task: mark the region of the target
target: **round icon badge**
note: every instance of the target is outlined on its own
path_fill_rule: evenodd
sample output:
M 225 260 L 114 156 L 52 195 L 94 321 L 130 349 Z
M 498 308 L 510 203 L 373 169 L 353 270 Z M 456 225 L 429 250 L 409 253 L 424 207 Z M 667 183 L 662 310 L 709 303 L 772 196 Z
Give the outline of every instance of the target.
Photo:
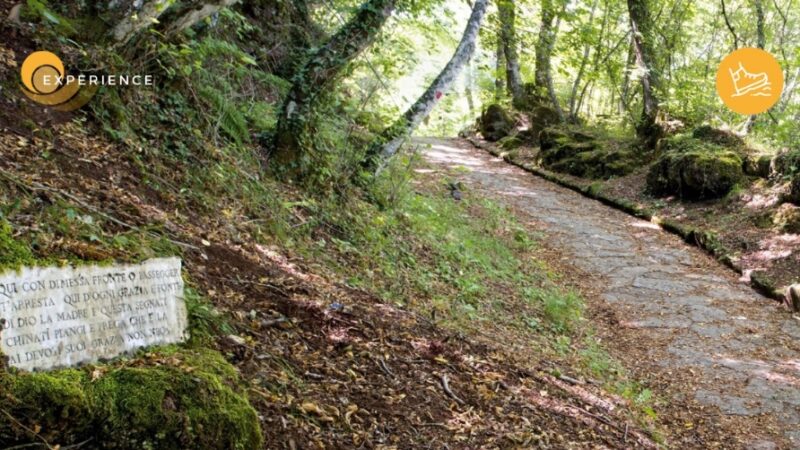
M 749 115 L 763 113 L 773 106 L 780 99 L 784 85 L 783 73 L 779 63 L 770 53 L 758 48 L 742 48 L 734 51 L 723 59 L 718 69 L 716 77 L 716 85 L 717 93 L 725 104 L 732 110 L 740 114 Z
M 30 99 L 40 104 L 48 106 L 60 111 L 71 111 L 79 108 L 87 103 L 98 90 L 98 86 L 87 86 L 83 88 L 76 80 L 67 80 L 65 66 L 59 57 L 50 51 L 35 51 L 24 60 L 20 69 L 20 75 L 22 83 L 21 90 Z

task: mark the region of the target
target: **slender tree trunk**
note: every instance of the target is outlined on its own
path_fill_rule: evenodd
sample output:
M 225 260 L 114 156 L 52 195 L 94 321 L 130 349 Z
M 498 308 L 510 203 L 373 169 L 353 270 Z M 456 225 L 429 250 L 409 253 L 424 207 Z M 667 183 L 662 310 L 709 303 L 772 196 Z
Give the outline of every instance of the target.
M 538 39 L 535 48 L 535 61 L 534 88 L 537 101 L 543 101 L 546 97 L 546 88 L 550 70 L 550 57 L 549 52 L 552 35 L 552 29 L 555 16 L 553 9 L 552 0 L 543 0 L 540 2 L 541 8 L 541 24 Z
M 629 111 L 630 95 L 630 75 L 635 63 L 635 52 L 633 46 L 633 38 L 631 38 L 628 49 L 621 92 L 620 95 L 620 105 L 625 111 Z
M 500 24 L 500 34 L 499 39 L 502 43 L 503 51 L 506 62 L 506 75 L 507 85 L 512 97 L 512 103 L 516 106 L 522 104 L 524 99 L 517 48 L 517 44 L 515 24 L 515 9 L 514 0 L 498 0 L 497 2 Z
M 762 0 L 753 0 L 756 18 L 757 38 L 756 44 L 759 49 L 764 49 L 766 45 L 765 18 L 764 10 Z M 748 118 L 743 127 L 743 133 L 747 134 L 751 131 L 755 124 L 757 119 L 757 115 L 750 115 Z
M 505 68 L 505 54 L 502 42 L 499 38 L 497 41 L 495 56 L 496 56 L 495 63 L 495 101 L 501 101 L 505 95 L 505 80 L 503 76 Z
M 564 114 L 559 104 L 554 87 L 551 72 L 551 59 L 556 37 L 557 30 L 560 25 L 560 14 L 556 14 L 552 0 L 542 0 L 541 5 L 541 26 L 537 43 L 535 47 L 535 63 L 536 61 L 534 84 L 534 90 L 535 102 L 544 103 L 549 102 L 556 111 L 562 121 L 565 119 Z
M 303 142 L 307 137 L 307 130 L 313 107 L 319 96 L 326 91 L 346 66 L 368 46 L 391 15 L 395 6 L 395 0 L 369 0 L 362 4 L 356 15 L 315 52 L 293 78 L 293 85 L 286 98 L 277 124 L 273 146 L 273 159 L 282 166 L 295 163 L 302 155 Z
M 656 121 L 659 109 L 657 94 L 659 83 L 659 77 L 656 70 L 655 50 L 652 44 L 653 34 L 653 28 L 649 11 L 646 0 L 627 0 L 628 11 L 637 65 L 642 73 L 641 80 L 644 107 L 641 119 L 637 126 L 637 132 L 646 142 L 649 146 L 654 146 L 660 134 Z
M 466 72 L 466 76 L 464 80 L 465 86 L 465 95 L 467 103 L 470 116 L 473 117 L 475 113 L 475 105 L 473 93 L 473 88 L 475 81 L 475 77 L 472 59 L 467 62 Z
M 588 63 L 591 50 L 591 46 L 588 41 L 584 45 L 583 53 L 578 72 L 572 86 L 569 101 L 569 116 L 570 120 L 575 120 L 577 116 L 576 105 L 577 107 L 577 95 L 586 67 Z M 591 26 L 593 22 L 598 0 L 594 0 L 587 25 Z M 600 39 L 602 39 L 602 35 L 605 28 L 605 24 L 607 20 L 608 14 L 604 14 L 603 25 L 601 28 Z
M 401 118 L 383 132 L 379 138 L 372 144 L 368 150 L 364 164 L 368 169 L 375 169 L 380 162 L 389 158 L 395 154 L 408 136 L 414 131 L 421 121 L 427 117 L 438 101 L 448 90 L 464 66 L 469 60 L 474 52 L 479 29 L 487 8 L 488 0 L 475 0 L 471 14 L 461 39 L 452 58 L 428 88 L 406 112 Z
M 739 38 L 737 33 L 728 16 L 726 7 L 725 0 L 721 0 L 721 10 L 725 22 L 727 27 L 731 34 L 734 40 L 734 50 L 739 48 Z

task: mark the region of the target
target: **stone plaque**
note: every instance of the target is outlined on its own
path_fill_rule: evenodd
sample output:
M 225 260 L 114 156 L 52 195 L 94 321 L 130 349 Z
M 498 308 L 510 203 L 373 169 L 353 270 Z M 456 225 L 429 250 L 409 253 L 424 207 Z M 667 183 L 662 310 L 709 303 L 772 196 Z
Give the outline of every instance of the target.
M 186 337 L 187 313 L 183 296 L 184 284 L 181 275 L 181 260 L 177 258 L 158 258 L 135 265 L 64 267 L 38 267 L 0 273 L 0 317 L 4 322 L 0 336 L 0 351 L 7 357 L 11 366 L 27 370 L 63 367 L 110 358 L 145 346 L 180 342 Z

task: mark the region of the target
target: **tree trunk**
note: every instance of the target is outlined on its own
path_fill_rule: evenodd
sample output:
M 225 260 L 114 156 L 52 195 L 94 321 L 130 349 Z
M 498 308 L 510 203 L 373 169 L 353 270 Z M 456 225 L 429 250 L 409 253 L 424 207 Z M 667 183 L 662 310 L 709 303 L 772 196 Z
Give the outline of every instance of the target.
M 560 14 L 556 14 L 552 0 L 542 0 L 541 5 L 541 26 L 537 43 L 535 47 L 535 58 L 534 101 L 545 104 L 548 100 L 556 111 L 563 122 L 565 118 L 557 98 L 554 87 L 551 71 L 551 59 L 556 37 L 557 30 L 560 25 Z M 554 24 L 557 15 L 559 20 Z
M 541 25 L 537 42 L 535 49 L 535 63 L 534 86 L 537 101 L 542 101 L 546 96 L 546 88 L 550 70 L 550 57 L 549 52 L 552 33 L 553 22 L 555 17 L 553 10 L 552 0 L 543 0 L 540 2 L 541 8 Z
M 635 52 L 633 48 L 633 39 L 631 36 L 630 42 L 628 46 L 628 50 L 624 72 L 624 76 L 620 96 L 620 110 L 630 111 L 629 102 L 630 104 L 630 77 L 631 71 L 635 62 Z
M 200 1 L 196 0 L 179 2 L 171 0 L 147 0 L 136 6 L 137 2 L 125 2 L 111 1 L 105 11 L 105 15 L 108 20 L 116 24 L 112 26 L 111 35 L 114 41 L 121 45 L 125 45 L 143 31 L 161 21 L 166 23 L 156 26 L 168 36 L 182 31 L 225 8 L 236 4 L 240 0 L 212 0 Z
M 571 121 L 575 121 L 577 118 L 577 112 L 576 108 L 577 104 L 577 95 L 582 79 L 584 73 L 589 60 L 591 46 L 589 42 L 585 42 L 580 66 L 572 87 L 569 100 L 569 117 Z M 588 22 L 588 26 L 591 26 L 594 18 L 598 0 L 594 0 L 590 13 Z M 601 28 L 600 38 L 602 41 L 602 36 L 608 16 L 608 14 L 604 14 L 603 25 Z
M 277 125 L 272 150 L 275 161 L 281 165 L 296 163 L 301 155 L 302 144 L 307 136 L 308 122 L 315 102 L 322 93 L 326 91 L 350 61 L 360 54 L 374 38 L 391 15 L 395 6 L 395 0 L 369 0 L 362 4 L 357 14 L 313 54 L 293 78 L 293 85 L 286 98 Z
M 500 23 L 500 29 L 499 40 L 501 41 L 506 63 L 506 77 L 508 89 L 512 97 L 512 103 L 516 106 L 522 104 L 524 95 L 523 92 L 517 48 L 517 43 L 515 25 L 515 6 L 513 0 L 498 0 L 497 4 Z
M 495 90 L 494 92 L 496 101 L 501 101 L 505 95 L 505 81 L 503 75 L 505 68 L 505 56 L 502 41 L 498 38 L 496 46 L 495 58 Z
M 167 10 L 172 2 L 171 0 L 150 0 L 144 2 L 140 7 L 136 8 L 132 4 L 130 8 L 120 8 L 112 6 L 117 2 L 111 2 L 110 10 L 113 11 L 113 16 L 118 14 L 122 16 L 113 28 L 111 33 L 114 40 L 120 44 L 125 44 L 128 42 L 141 31 L 157 22 L 158 18 Z
M 469 113 L 470 117 L 474 117 L 475 111 L 475 104 L 473 92 L 473 87 L 475 83 L 475 77 L 473 65 L 471 59 L 467 63 L 466 71 L 465 84 L 465 94 Z
M 766 45 L 765 22 L 765 15 L 762 0 L 753 0 L 754 7 L 756 15 L 757 39 L 757 47 L 763 50 Z M 748 118 L 743 127 L 743 133 L 747 134 L 751 131 L 755 124 L 757 119 L 757 115 L 750 115 Z
M 181 32 L 191 27 L 210 16 L 217 13 L 224 8 L 232 6 L 240 1 L 238 0 L 217 0 L 215 1 L 209 1 L 198 3 L 193 3 L 182 9 L 170 23 L 164 29 L 164 34 L 170 36 Z
M 739 38 L 737 33 L 728 16 L 726 7 L 725 0 L 721 0 L 721 11 L 726 25 L 734 40 L 734 50 L 739 48 Z
M 646 0 L 627 0 L 630 23 L 637 66 L 642 74 L 641 79 L 644 106 L 641 118 L 636 128 L 639 136 L 644 139 L 648 146 L 654 146 L 661 133 L 656 122 L 659 109 L 659 104 L 656 91 L 659 85 L 659 79 L 656 69 L 655 49 L 652 45 L 653 31 L 651 19 Z
M 488 0 L 475 0 L 470 18 L 466 26 L 465 30 L 452 58 L 428 88 L 406 112 L 401 118 L 383 132 L 369 148 L 363 165 L 369 169 L 375 169 L 381 161 L 388 159 L 396 153 L 404 141 L 416 128 L 423 119 L 427 117 L 437 102 L 448 90 L 459 74 L 464 65 L 469 61 L 475 49 L 475 44 L 479 29 L 487 8 Z

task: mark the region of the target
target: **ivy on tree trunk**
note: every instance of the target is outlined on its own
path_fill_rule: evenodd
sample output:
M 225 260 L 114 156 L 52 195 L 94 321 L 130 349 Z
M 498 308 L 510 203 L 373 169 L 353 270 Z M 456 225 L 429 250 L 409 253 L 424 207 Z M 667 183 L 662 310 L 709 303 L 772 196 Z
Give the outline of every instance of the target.
M 303 142 L 308 134 L 309 121 L 314 106 L 319 96 L 329 88 L 332 83 L 347 65 L 366 48 L 378 33 L 395 8 L 396 0 L 369 0 L 362 4 L 357 14 L 315 52 L 293 78 L 293 84 L 285 100 L 278 121 L 272 147 L 272 160 L 280 166 L 296 165 L 302 156 Z
M 655 63 L 655 50 L 652 43 L 654 38 L 652 21 L 646 0 L 627 0 L 631 31 L 636 64 L 640 71 L 643 97 L 643 110 L 642 115 L 636 128 L 639 135 L 650 146 L 654 145 L 660 134 L 659 127 L 656 122 L 659 109 L 659 102 L 656 94 L 659 84 L 659 78 Z

